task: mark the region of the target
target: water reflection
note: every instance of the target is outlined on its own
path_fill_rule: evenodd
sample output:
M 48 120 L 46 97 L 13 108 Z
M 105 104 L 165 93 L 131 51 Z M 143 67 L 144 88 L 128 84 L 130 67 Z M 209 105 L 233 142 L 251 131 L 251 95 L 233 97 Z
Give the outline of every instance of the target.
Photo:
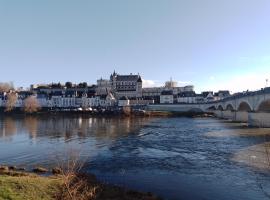
M 139 129 L 150 121 L 150 118 L 102 118 L 80 117 L 72 117 L 60 116 L 48 117 L 28 116 L 23 118 L 17 117 L 18 118 L 7 117 L 0 119 L 0 137 L 5 138 L 11 138 L 24 131 L 29 134 L 29 137 L 34 140 L 38 137 L 60 138 L 64 138 L 65 141 L 68 141 L 75 137 L 82 138 L 80 139 L 86 138 L 90 136 L 94 136 L 98 139 L 99 138 L 106 138 L 111 139 L 131 134 L 139 130 Z
M 96 174 L 98 178 L 106 182 L 144 191 L 150 191 L 160 195 L 167 199 L 182 199 L 235 200 L 244 199 L 255 200 L 260 199 L 264 200 L 269 199 L 258 185 L 258 180 L 270 191 L 270 174 L 264 173 L 253 168 L 247 167 L 250 163 L 245 160 L 255 160 L 264 164 L 262 168 L 266 168 L 265 143 L 270 141 L 268 135 L 270 129 L 251 129 L 240 124 L 233 124 L 213 119 L 167 118 L 95 118 L 79 116 L 63 116 L 59 115 L 47 117 L 43 116 L 13 117 L 0 117 L 0 164 L 4 163 L 18 165 L 31 169 L 33 166 L 40 165 L 49 167 L 68 157 L 70 149 L 78 150 L 83 159 L 87 161 L 83 169 Z M 238 165 L 239 160 L 245 165 Z
M 8 138 L 15 134 L 16 134 L 17 130 L 17 127 L 15 121 L 10 117 L 8 117 L 1 120 L 0 127 L 0 137 Z

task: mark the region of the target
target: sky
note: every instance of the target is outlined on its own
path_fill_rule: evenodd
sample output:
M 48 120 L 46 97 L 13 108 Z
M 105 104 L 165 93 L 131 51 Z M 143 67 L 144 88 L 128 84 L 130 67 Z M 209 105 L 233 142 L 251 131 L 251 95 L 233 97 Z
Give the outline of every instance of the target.
M 31 83 L 46 83 L 71 81 L 75 83 L 86 81 L 90 84 L 96 83 L 97 78 L 108 78 L 114 70 L 120 74 L 140 74 L 144 80 L 143 87 L 163 85 L 165 81 L 172 79 L 179 82 L 179 86 L 190 84 L 194 85 L 196 92 L 206 91 L 229 90 L 234 92 L 259 89 L 266 86 L 266 79 L 270 79 L 270 0 L 144 0 L 23 0 L 0 0 L 0 82 L 13 81 L 16 86 L 28 87 Z

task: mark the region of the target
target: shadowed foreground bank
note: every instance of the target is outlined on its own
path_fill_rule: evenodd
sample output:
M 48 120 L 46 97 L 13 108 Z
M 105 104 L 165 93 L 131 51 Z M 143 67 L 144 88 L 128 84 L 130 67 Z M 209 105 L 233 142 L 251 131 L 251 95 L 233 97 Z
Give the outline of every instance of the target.
M 22 200 L 26 199 L 31 200 L 51 200 L 55 199 L 60 200 L 113 200 L 121 199 L 126 200 L 158 200 L 158 198 L 149 193 L 144 193 L 128 190 L 115 186 L 103 184 L 97 181 L 94 176 L 80 175 L 73 175 L 68 177 L 63 175 L 41 176 L 36 174 L 6 170 L 0 170 L 0 200 Z

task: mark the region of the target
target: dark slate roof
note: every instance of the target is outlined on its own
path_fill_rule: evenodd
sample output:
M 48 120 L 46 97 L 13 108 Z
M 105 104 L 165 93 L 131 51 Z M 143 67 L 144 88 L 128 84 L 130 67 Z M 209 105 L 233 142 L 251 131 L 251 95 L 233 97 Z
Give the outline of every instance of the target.
M 106 99 L 107 95 L 108 94 L 103 94 L 98 96 L 100 96 L 100 99 Z
M 125 96 L 124 96 L 119 99 L 120 100 L 130 100 Z
M 116 81 L 141 81 L 141 79 L 139 75 L 117 75 L 116 77 Z
M 161 94 L 162 95 L 173 95 L 173 91 L 168 90 L 170 91 L 168 91 L 164 90 L 166 91 L 162 91 Z
M 142 83 L 142 80 L 140 76 L 139 75 L 139 79 L 136 81 Z
M 207 92 L 202 92 L 202 95 L 205 99 L 207 97 L 210 92 L 213 96 L 213 92 L 205 91 Z
M 196 97 L 204 97 L 203 94 L 196 94 Z
M 48 98 L 48 95 L 45 93 L 37 93 L 37 97 L 38 99 L 41 98 Z
M 76 96 L 76 91 L 65 91 L 65 95 L 66 97 L 69 96 Z
M 143 97 L 143 100 L 154 100 L 154 97 L 150 97 L 146 96 L 148 97 Z
M 62 96 L 63 95 L 62 91 L 53 91 L 55 92 L 51 92 L 51 96 Z
M 177 95 L 180 97 L 195 97 L 196 95 L 197 94 L 193 91 L 188 91 L 184 92 L 181 92 Z
M 88 91 L 87 93 L 87 97 L 91 97 L 96 96 L 96 92 L 94 91 Z
M 230 92 L 227 90 L 222 90 L 218 91 L 218 94 L 221 94 L 223 96 L 230 96 Z

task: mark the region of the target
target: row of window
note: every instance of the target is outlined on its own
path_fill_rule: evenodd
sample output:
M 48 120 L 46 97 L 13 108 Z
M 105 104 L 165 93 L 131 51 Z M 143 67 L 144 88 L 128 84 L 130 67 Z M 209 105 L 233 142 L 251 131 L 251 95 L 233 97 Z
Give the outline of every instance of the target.
M 135 86 L 136 84 L 136 82 L 126 82 L 120 81 L 122 82 L 117 82 L 116 84 L 117 86 L 122 85 L 131 85 Z
M 117 89 L 136 89 L 136 87 L 132 86 L 118 86 Z

